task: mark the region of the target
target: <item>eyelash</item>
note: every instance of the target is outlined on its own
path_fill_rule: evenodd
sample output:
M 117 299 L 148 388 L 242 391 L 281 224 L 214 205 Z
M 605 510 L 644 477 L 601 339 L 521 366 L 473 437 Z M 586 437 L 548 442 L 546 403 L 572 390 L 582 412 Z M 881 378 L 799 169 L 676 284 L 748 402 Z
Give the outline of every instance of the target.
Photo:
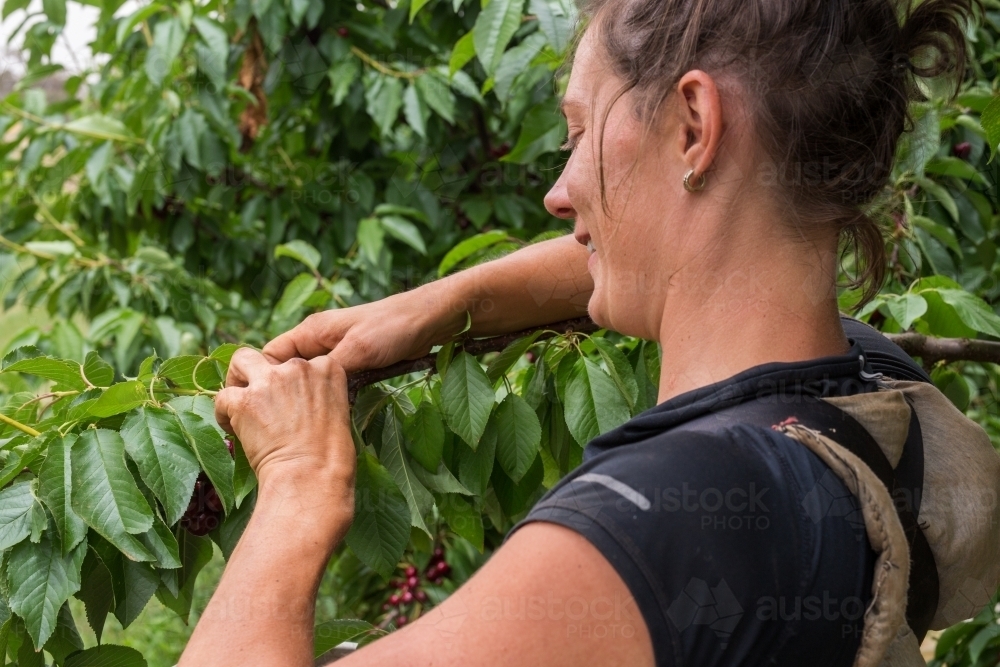
M 559 148 L 559 150 L 564 151 L 573 151 L 576 147 L 578 143 L 580 134 L 579 133 L 571 136 L 568 136 L 566 140 Z

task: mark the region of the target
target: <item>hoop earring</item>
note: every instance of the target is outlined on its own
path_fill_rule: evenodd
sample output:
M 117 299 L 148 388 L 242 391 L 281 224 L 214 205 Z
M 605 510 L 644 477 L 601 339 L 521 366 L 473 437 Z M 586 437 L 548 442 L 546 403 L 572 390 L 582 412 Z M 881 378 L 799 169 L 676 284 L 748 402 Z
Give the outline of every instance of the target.
M 684 175 L 683 181 L 684 189 L 691 193 L 697 192 L 703 189 L 706 183 L 705 173 L 700 175 L 697 185 L 692 185 L 690 180 L 694 172 L 693 168 Z

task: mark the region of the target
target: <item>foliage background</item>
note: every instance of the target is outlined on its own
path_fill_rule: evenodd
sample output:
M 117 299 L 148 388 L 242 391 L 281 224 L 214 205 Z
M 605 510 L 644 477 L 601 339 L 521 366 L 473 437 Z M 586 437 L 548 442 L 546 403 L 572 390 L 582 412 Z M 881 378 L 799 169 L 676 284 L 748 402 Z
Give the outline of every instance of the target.
M 206 354 L 227 343 L 261 344 L 311 312 L 371 301 L 567 230 L 540 206 L 565 157 L 559 150 L 566 128 L 555 108 L 577 14 L 571 0 L 365 0 L 357 4 L 302 0 L 155 2 L 124 12 L 121 0 L 93 0 L 100 11 L 93 51 L 106 59 L 94 73 L 68 77 L 65 101 L 49 101 L 33 85 L 60 70 L 48 56 L 66 21 L 66 0 L 44 0 L 40 21 L 22 25 L 29 71 L 0 105 L 0 257 L 5 353 L 30 344 L 42 354 L 83 364 L 93 350 L 116 369 L 116 380 L 137 376 L 143 359 Z M 558 339 L 532 348 L 536 361 L 526 360 L 527 344 L 478 364 L 447 349 L 440 368 L 458 362 L 466 371 L 466 391 L 451 395 L 437 376 L 400 378 L 396 390 L 376 388 L 359 397 L 358 440 L 386 466 L 386 424 L 399 423 L 399 471 L 426 464 L 425 476 L 441 465 L 466 486 L 461 453 L 497 428 L 487 420 L 507 419 L 502 430 L 527 433 L 497 456 L 498 468 L 472 495 L 430 482 L 431 506 L 403 487 L 403 528 L 413 532 L 369 552 L 362 563 L 345 547 L 332 562 L 318 607 L 320 621 L 358 617 L 386 627 L 384 575 L 396 565 L 377 556 L 405 551 L 405 561 L 424 566 L 434 544 L 446 546 L 452 577 L 429 592 L 438 600 L 473 571 L 534 499 L 578 461 L 581 444 L 655 402 L 657 347 L 610 334 Z M 859 315 L 885 331 L 1000 339 L 997 198 L 1000 164 L 989 159 L 998 142 L 997 69 L 1000 4 L 990 0 L 983 24 L 968 31 L 975 57 L 958 99 L 950 102 L 938 82 L 925 82 L 929 100 L 914 106 L 915 127 L 904 139 L 882 206 L 892 270 L 886 289 Z M 932 368 L 937 384 L 1000 442 L 997 366 L 958 362 Z M 151 664 L 173 665 L 187 634 L 180 620 L 154 599 L 124 633 L 110 620 L 103 640 L 140 647 Z M 995 612 L 990 607 L 974 622 L 958 626 L 940 643 L 938 657 L 950 665 L 994 664 L 1000 651 Z M 54 388 L 35 374 L 0 372 L 3 414 L 23 415 L 24 395 Z M 198 583 L 194 615 L 222 569 L 219 548 Z M 28 0 L 7 0 L 0 13 L 5 20 Z M 86 616 L 82 601 L 69 602 L 78 620 Z M 462 410 L 475 416 L 469 424 L 455 420 Z M 79 622 L 87 647 L 96 638 Z M 858 295 L 843 293 L 845 311 Z M 165 374 L 164 385 L 186 386 Z

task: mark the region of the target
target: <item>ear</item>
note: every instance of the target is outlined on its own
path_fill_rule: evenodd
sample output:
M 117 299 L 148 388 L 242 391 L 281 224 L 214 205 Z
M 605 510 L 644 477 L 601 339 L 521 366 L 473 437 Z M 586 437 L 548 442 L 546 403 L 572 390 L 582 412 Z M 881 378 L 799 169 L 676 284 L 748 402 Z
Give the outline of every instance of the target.
M 702 70 L 690 70 L 679 80 L 676 88 L 680 118 L 680 126 L 678 130 L 678 148 L 689 169 L 694 169 L 695 179 L 709 170 L 716 157 L 722 134 L 722 112 L 721 99 L 714 79 Z

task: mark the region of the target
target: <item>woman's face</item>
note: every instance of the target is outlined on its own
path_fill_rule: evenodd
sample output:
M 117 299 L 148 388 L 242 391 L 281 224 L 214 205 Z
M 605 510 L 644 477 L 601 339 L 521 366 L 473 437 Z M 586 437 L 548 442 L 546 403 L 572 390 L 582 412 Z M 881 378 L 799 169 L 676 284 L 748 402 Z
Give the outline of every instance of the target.
M 573 151 L 560 177 L 545 198 L 546 208 L 556 217 L 575 219 L 574 238 L 592 249 L 588 266 L 596 286 L 588 306 L 591 317 L 599 324 L 627 334 L 657 338 L 668 280 L 685 259 L 684 212 L 678 206 L 685 194 L 681 180 L 688 168 L 683 159 L 685 138 L 679 137 L 680 119 L 668 104 L 653 123 L 645 124 L 638 118 L 636 101 L 631 92 L 613 100 L 623 84 L 608 65 L 592 29 L 587 31 L 579 45 L 562 107 L 568 123 L 568 144 Z M 601 163 L 608 206 L 601 206 Z M 603 126 L 603 157 L 600 150 L 602 119 L 608 114 Z

